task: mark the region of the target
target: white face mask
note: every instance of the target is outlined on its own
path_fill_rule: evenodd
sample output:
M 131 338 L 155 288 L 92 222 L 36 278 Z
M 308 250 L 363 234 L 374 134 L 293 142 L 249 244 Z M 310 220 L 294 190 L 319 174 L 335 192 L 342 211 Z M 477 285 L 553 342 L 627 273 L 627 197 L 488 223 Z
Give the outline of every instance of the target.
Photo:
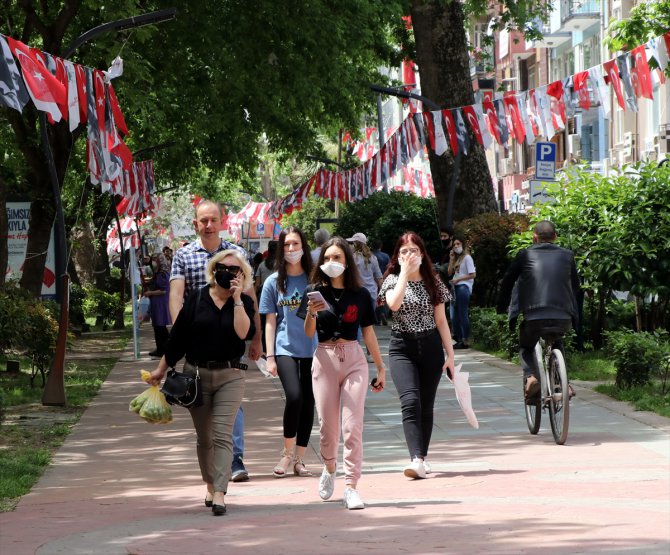
M 329 262 L 320 266 L 320 269 L 328 276 L 332 278 L 339 277 L 343 273 L 345 269 L 344 265 L 338 262 Z
M 300 261 L 304 253 L 305 252 L 301 249 L 297 251 L 293 251 L 286 253 L 284 253 L 284 256 L 285 260 L 291 264 L 295 263 Z
M 454 252 L 458 255 L 462 254 L 463 250 L 463 248 L 461 247 L 455 247 L 454 250 Z

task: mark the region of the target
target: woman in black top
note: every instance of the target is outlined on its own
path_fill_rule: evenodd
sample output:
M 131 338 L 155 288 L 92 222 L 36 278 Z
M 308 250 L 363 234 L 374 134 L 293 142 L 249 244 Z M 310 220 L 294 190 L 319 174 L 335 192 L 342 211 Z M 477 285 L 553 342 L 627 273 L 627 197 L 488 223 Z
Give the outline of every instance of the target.
M 232 452 L 232 428 L 243 397 L 246 365 L 240 363 L 240 357 L 245 353 L 245 341 L 254 335 L 254 303 L 250 297 L 241 292 L 252 286 L 252 270 L 241 252 L 230 249 L 216 254 L 207 264 L 206 275 L 209 285 L 190 294 L 173 326 L 165 354 L 152 374 L 152 384 L 159 384 L 169 367 L 174 367 L 181 358 L 185 356 L 184 373 L 200 374 L 203 397 L 203 404 L 190 410 L 197 436 L 197 453 L 202 477 L 208 486 L 204 504 L 218 516 L 226 513 L 224 497 L 231 474 Z
M 448 289 L 435 273 L 423 241 L 416 233 L 407 232 L 399 238 L 386 273 L 379 295 L 387 304 L 393 315 L 392 330 L 389 348 L 389 363 L 392 377 L 400 398 L 404 433 L 408 447 L 411 461 L 404 469 L 404 475 L 413 478 L 425 478 L 430 469 L 426 460 L 432 432 L 434 403 L 437 390 L 443 371 L 454 373 L 454 356 L 450 331 L 446 318 L 444 303 L 450 299 Z
M 375 319 L 370 293 L 360 285 L 357 267 L 350 247 L 342 237 L 334 237 L 324 243 L 297 315 L 305 319 L 304 330 L 310 338 L 317 332 L 319 341 L 312 364 L 312 383 L 320 425 L 320 451 L 324 466 L 319 485 L 319 496 L 326 501 L 333 495 L 341 428 L 344 438 L 343 454 L 345 477 L 344 506 L 349 509 L 363 509 L 364 505 L 356 489 L 361 474 L 363 450 L 362 437 L 365 399 L 369 374 L 366 356 L 357 340 L 358 328 L 362 328 L 363 339 L 377 367 L 377 375 L 372 390 L 380 393 L 385 383 L 385 370 L 373 326 Z M 310 300 L 309 295 L 316 290 L 324 300 Z

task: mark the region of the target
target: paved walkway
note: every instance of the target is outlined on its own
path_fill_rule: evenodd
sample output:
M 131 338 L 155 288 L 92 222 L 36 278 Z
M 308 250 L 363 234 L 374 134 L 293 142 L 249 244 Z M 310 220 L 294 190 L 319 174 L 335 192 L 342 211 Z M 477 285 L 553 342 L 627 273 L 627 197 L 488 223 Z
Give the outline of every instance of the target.
M 216 518 L 203 505 L 204 488 L 200 481 L 190 417 L 177 407 L 173 424 L 149 425 L 128 411 L 128 401 L 142 390 L 138 370 L 154 366 L 148 359 L 133 361 L 130 349 L 117 365 L 41 480 L 12 513 L 0 514 L 0 553 L 5 554 L 210 554 L 335 554 L 542 553 L 546 555 L 574 553 L 670 554 L 670 421 L 639 412 L 578 386 L 567 445 L 556 446 L 545 421 L 538 436 L 528 435 L 520 399 L 520 368 L 476 351 L 458 351 L 457 358 L 470 373 L 480 430 L 471 429 L 463 417 L 446 379 L 439 389 L 430 459 L 434 472 L 427 480 L 409 481 L 400 472 L 407 458 L 395 389 L 391 383 L 381 395 L 367 395 L 365 431 L 365 467 L 359 490 L 368 507 L 362 511 L 346 511 L 340 504 L 343 482 L 339 477 L 332 500 L 323 503 L 318 496 L 318 431 L 316 425 L 306 460 L 316 477 L 275 479 L 270 475 L 281 448 L 282 392 L 278 379 L 267 379 L 250 366 L 244 407 L 247 421 L 245 461 L 253 479 L 244 484 L 231 484 L 227 497 L 228 515 Z M 387 350 L 388 328 L 377 328 L 384 354 Z M 146 329 L 143 352 L 151 343 Z

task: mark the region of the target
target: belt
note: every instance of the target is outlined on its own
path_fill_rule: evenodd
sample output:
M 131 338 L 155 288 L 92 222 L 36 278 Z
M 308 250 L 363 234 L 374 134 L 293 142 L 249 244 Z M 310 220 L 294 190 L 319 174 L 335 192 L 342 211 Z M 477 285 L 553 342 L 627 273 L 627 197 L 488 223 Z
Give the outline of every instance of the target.
M 391 336 L 395 338 L 406 339 L 420 339 L 429 337 L 433 335 L 437 330 L 437 328 L 432 328 L 432 329 L 419 332 L 406 332 L 392 331 Z
M 212 361 L 192 362 L 187 360 L 188 364 L 190 364 L 195 367 L 202 368 L 206 368 L 212 370 L 224 369 L 231 368 L 236 368 L 244 370 L 248 369 L 248 365 L 241 363 L 239 359 L 232 359 L 234 360 L 222 361 Z

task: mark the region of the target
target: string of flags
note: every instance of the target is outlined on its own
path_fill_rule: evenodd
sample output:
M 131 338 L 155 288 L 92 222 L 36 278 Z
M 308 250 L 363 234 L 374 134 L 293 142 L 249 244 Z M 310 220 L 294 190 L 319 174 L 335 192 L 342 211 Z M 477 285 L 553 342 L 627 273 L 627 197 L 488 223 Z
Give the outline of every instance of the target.
M 126 214 L 132 216 L 156 209 L 154 169 L 151 161 L 137 163 L 133 162 L 132 154 L 123 139 L 129 132 L 111 80 L 122 73 L 122 61 L 117 57 L 109 71 L 88 68 L 31 47 L 11 37 L 0 34 L 0 104 L 21 112 L 30 100 L 38 110 L 46 113 L 51 124 L 64 120 L 68 122 L 70 132 L 74 132 L 82 124 L 87 124 L 87 166 L 92 184 L 101 186 L 101 191 L 123 196 L 121 204 Z
M 397 129 L 387 131 L 387 142 L 375 152 L 366 147 L 364 164 L 354 168 L 335 172 L 324 168 L 283 198 L 272 203 L 256 203 L 229 217 L 234 226 L 254 215 L 260 224 L 300 209 L 309 195 L 346 202 L 356 202 L 378 191 L 388 191 L 391 179 L 401 170 L 406 176 L 404 189 L 426 197 L 435 194 L 429 173 L 408 169 L 411 161 L 428 147 L 438 155 L 448 152 L 467 155 L 470 149 L 468 126 L 480 145 L 487 149 L 496 144 L 506 149 L 510 139 L 531 145 L 539 136 L 550 139 L 565 128 L 568 120 L 578 108 L 585 110 L 598 106 L 604 118 L 610 118 L 611 93 L 613 89 L 618 106 L 625 111 L 637 111 L 639 98 L 653 99 L 654 82 L 664 83 L 670 54 L 670 31 L 602 64 L 555 82 L 526 91 L 511 91 L 488 96 L 473 105 L 434 111 L 411 111 Z M 122 137 L 128 135 L 128 129 L 111 82 L 119 70 L 106 72 L 78 65 L 28 46 L 17 40 L 0 34 L 0 104 L 19 111 L 31 100 L 38 110 L 46 112 L 51 123 L 68 120 L 70 131 L 87 122 L 87 161 L 92 183 L 101 185 L 102 191 L 120 195 L 125 199 L 118 207 L 131 216 L 156 209 L 153 162 L 134 163 L 131 154 Z M 373 129 L 368 129 L 368 142 Z
M 353 143 L 353 151 L 364 161 L 359 167 L 336 172 L 323 169 L 283 198 L 263 208 L 259 217 L 279 219 L 302 207 L 302 203 L 311 195 L 347 202 L 359 201 L 375 192 L 389 189 L 390 180 L 401 168 L 410 183 L 414 193 L 424 196 L 435 195 L 429 173 L 409 170 L 411 160 L 427 146 L 438 155 L 448 152 L 467 155 L 471 147 L 466 122 L 478 143 L 485 148 L 494 148 L 494 143 L 506 149 L 511 138 L 518 143 L 533 144 L 537 138 L 544 137 L 548 140 L 563 130 L 578 108 L 585 110 L 598 107 L 604 118 L 610 118 L 611 94 L 613 89 L 618 106 L 625 111 L 638 111 L 638 100 L 642 98 L 653 100 L 653 85 L 665 83 L 665 72 L 670 56 L 670 31 L 604 63 L 558 81 L 529 90 L 498 93 L 469 106 L 434 111 L 410 112 L 398 129 L 393 131 L 384 145 L 375 152 L 370 143 L 374 128 L 366 128 L 365 141 Z

